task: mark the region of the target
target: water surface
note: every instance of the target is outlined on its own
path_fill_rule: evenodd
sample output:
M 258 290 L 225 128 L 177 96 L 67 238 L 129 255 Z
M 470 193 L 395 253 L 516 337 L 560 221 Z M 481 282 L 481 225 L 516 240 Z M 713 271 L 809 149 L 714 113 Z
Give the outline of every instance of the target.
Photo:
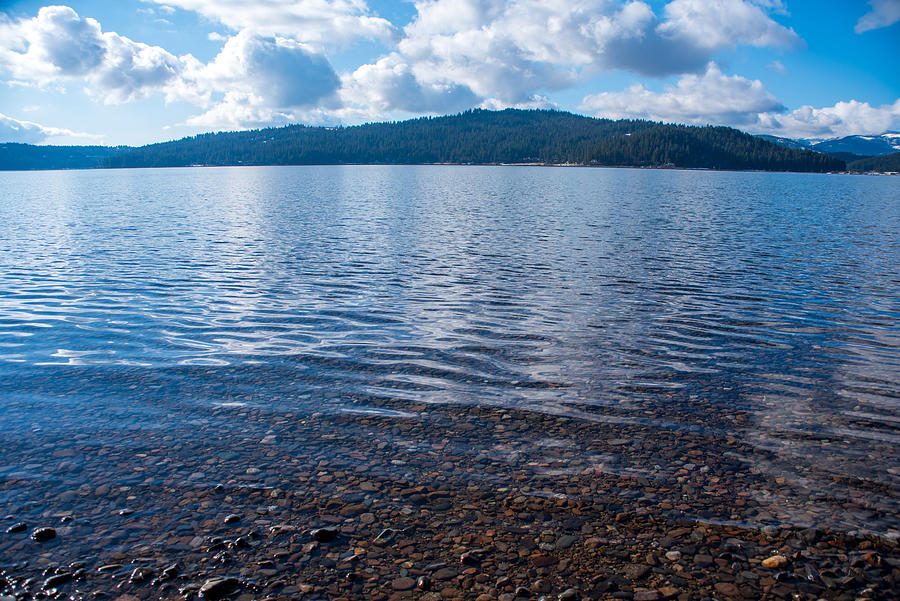
M 804 492 L 806 505 L 823 505 L 814 515 L 841 529 L 896 533 L 900 494 L 900 182 L 895 178 L 826 175 L 533 167 L 350 167 L 223 168 L 9 173 L 0 174 L 0 414 L 3 446 L 35 449 L 33 464 L 0 462 L 0 474 L 70 486 L 79 479 L 60 477 L 44 450 L 87 438 L 123 448 L 140 432 L 164 431 L 173 447 L 215 408 L 235 408 L 233 418 L 216 423 L 236 434 L 266 427 L 241 418 L 250 407 L 277 415 L 372 414 L 411 419 L 396 403 L 511 407 L 596 422 L 643 424 L 651 431 L 703 433 L 713 441 L 740 440 L 760 453 L 739 459 L 747 472 L 775 475 Z M 633 471 L 661 474 L 669 469 L 663 452 L 655 465 L 620 464 Z M 795 506 L 788 493 L 765 491 L 774 506 Z M 840 499 L 855 499 L 873 511 L 842 512 Z M 3 493 L 8 501 L 24 501 L 21 489 Z M 579 449 L 566 447 L 562 457 L 579 458 Z M 780 511 L 781 520 L 810 520 Z

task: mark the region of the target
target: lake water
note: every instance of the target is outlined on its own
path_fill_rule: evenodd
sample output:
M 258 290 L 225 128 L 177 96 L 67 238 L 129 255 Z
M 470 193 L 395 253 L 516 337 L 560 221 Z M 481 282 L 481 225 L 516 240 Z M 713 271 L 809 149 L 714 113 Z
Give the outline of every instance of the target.
M 737 516 L 742 523 L 824 523 L 842 530 L 897 535 L 900 485 L 900 179 L 887 177 L 538 167 L 346 166 L 3 173 L 0 183 L 0 476 L 20 484 L 0 487 L 0 503 L 25 514 L 42 500 L 82 486 L 92 460 L 67 461 L 69 447 L 135 448 L 134 458 L 106 464 L 112 484 L 140 481 L 147 439 L 170 460 L 197 464 L 174 477 L 207 479 L 223 449 L 244 435 L 264 440 L 275 423 L 317 415 L 341 429 L 340 416 L 373 416 L 385 422 L 427 418 L 407 407 L 498 407 L 566 417 L 582 423 L 641 427 L 645 455 L 611 454 L 600 461 L 561 441 L 531 440 L 554 453 L 553 469 L 538 462 L 517 467 L 563 476 L 569 464 L 665 479 L 686 466 L 671 453 L 652 448 L 656 437 L 700 436 L 734 460 L 732 475 L 775 479 L 783 486 L 753 492 L 758 513 Z M 415 445 L 433 441 L 405 442 L 403 470 L 415 470 Z M 183 447 L 198 430 L 209 444 Z

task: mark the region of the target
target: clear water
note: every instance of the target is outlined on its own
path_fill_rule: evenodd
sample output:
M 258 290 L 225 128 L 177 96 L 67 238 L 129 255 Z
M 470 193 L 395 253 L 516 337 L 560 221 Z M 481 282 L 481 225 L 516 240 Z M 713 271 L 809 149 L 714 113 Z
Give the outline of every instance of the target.
M 0 441 L 23 448 L 87 436 L 116 445 L 129 445 L 129 432 L 180 428 L 208 414 L 208 407 L 261 407 L 284 414 L 366 412 L 394 415 L 385 402 L 508 406 L 611 423 L 640 423 L 662 431 L 707 432 L 713 440 L 735 437 L 764 451 L 746 469 L 781 475 L 810 490 L 841 490 L 891 514 L 900 504 L 900 180 L 888 177 L 529 167 L 359 167 L 353 166 L 3 173 L 0 183 Z M 841 528 L 886 531 L 898 526 L 863 513 L 835 518 Z M 46 480 L 37 455 L 32 468 L 0 460 L 0 473 Z

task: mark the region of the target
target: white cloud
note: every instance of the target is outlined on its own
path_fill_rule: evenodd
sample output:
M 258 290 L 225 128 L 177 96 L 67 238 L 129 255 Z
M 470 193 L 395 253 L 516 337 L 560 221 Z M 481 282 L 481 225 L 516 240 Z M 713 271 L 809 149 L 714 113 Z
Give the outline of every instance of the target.
M 854 100 L 839 102 L 829 107 L 815 108 L 811 106 L 803 106 L 789 113 L 781 115 L 768 113 L 760 114 L 757 122 L 750 130 L 756 133 L 769 133 L 796 138 L 828 138 L 855 135 L 876 135 L 894 128 L 900 119 L 900 98 L 892 104 L 872 106 L 868 103 Z
M 860 34 L 872 30 L 890 26 L 899 21 L 900 21 L 900 0 L 869 0 L 870 10 L 860 18 L 854 29 L 856 33 Z
M 751 80 L 735 75 L 724 75 L 716 64 L 710 64 L 704 76 L 686 75 L 674 86 L 668 86 L 661 92 L 653 92 L 638 84 L 621 92 L 609 92 L 585 97 L 580 108 L 589 113 L 608 118 L 636 118 L 701 125 L 705 124 L 728 125 L 755 133 L 765 133 L 794 138 L 826 138 L 860 134 L 878 134 L 892 128 L 900 118 L 900 98 L 895 103 L 877 107 L 853 100 L 821 108 L 806 106 L 790 111 L 757 80 Z
M 394 27 L 385 19 L 372 15 L 363 0 L 257 0 L 253 2 L 242 0 L 149 0 L 165 6 L 176 7 L 196 12 L 212 20 L 219 22 L 235 31 L 250 29 L 264 35 L 277 36 L 288 36 L 302 42 L 321 45 L 344 44 L 360 39 L 391 40 L 395 34 Z
M 367 108 L 377 114 L 397 110 L 413 113 L 451 113 L 478 105 L 479 99 L 467 86 L 453 83 L 425 83 L 416 78 L 411 67 L 397 53 L 379 59 L 376 63 L 361 66 L 353 73 L 344 77 L 341 95 L 347 105 L 355 105 Z
M 345 96 L 352 100 L 354 96 L 388 108 L 440 112 L 449 100 L 461 99 L 464 91 L 471 91 L 483 106 L 517 106 L 537 104 L 546 92 L 568 88 L 587 74 L 603 70 L 623 69 L 645 75 L 658 76 L 701 71 L 714 55 L 743 45 L 790 47 L 800 41 L 795 33 L 772 20 L 767 11 L 783 11 L 781 0 L 676 0 L 666 5 L 662 22 L 647 3 L 637 0 L 573 0 L 565 3 L 554 0 L 417 0 L 415 19 L 405 27 L 396 51 L 360 68 L 349 78 Z
M 171 92 L 173 96 L 192 99 L 197 104 L 210 104 L 213 94 L 221 93 L 225 96 L 202 115 L 188 121 L 191 125 L 242 127 L 288 122 L 292 111 L 324 104 L 336 105 L 336 94 L 341 81 L 325 57 L 306 45 L 287 38 L 262 36 L 246 29 L 228 40 L 217 57 L 207 65 L 196 63 L 185 72 L 178 89 Z
M 695 124 L 724 124 L 743 126 L 755 122 L 757 114 L 767 112 L 782 112 L 785 107 L 757 80 L 752 81 L 737 75 L 730 76 L 723 74 L 716 64 L 710 62 L 704 75 L 686 75 L 674 86 L 669 86 L 659 93 L 648 90 L 638 83 L 623 92 L 607 92 L 585 97 L 580 109 L 601 117 L 616 118 L 640 118 L 661 121 Z
M 763 7 L 784 9 L 782 3 L 760 2 L 755 3 L 742 0 L 674 0 L 665 6 L 664 13 L 667 20 L 658 27 L 662 34 L 689 41 L 698 47 L 718 50 L 735 47 L 740 44 L 759 46 L 791 47 L 799 42 L 799 36 L 791 29 L 786 28 L 770 18 Z
M 0 142 L 13 142 L 34 144 L 43 142 L 48 138 L 54 136 L 84 136 L 84 134 L 79 134 L 67 129 L 51 127 L 46 127 L 37 123 L 15 119 L 0 113 Z
M 288 122 L 294 110 L 307 109 L 317 104 L 335 105 L 340 79 L 324 56 L 314 46 L 283 37 L 269 37 L 247 30 L 228 38 L 219 55 L 206 65 L 189 54 L 178 58 L 161 47 L 142 44 L 113 32 L 103 32 L 97 20 L 81 17 L 68 6 L 43 7 L 35 18 L 0 24 L 0 73 L 7 72 L 15 82 L 46 85 L 64 80 L 85 82 L 88 93 L 109 103 L 127 102 L 155 92 L 164 93 L 167 101 L 185 101 L 208 109 L 194 120 L 198 125 L 239 127 Z
M 45 85 L 64 79 L 85 78 L 91 93 L 110 102 L 122 102 L 162 89 L 175 78 L 183 66 L 183 61 L 160 47 L 143 44 L 112 32 L 102 32 L 100 25 L 95 19 L 80 17 L 73 9 L 63 6 L 48 6 L 40 9 L 36 17 L 0 24 L 0 72 L 6 72 L 17 82 L 32 82 Z

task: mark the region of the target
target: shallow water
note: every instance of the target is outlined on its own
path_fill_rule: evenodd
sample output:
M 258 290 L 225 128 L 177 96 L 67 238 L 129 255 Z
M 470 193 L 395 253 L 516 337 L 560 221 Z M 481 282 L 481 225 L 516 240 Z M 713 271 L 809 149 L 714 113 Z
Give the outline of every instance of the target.
M 402 409 L 402 403 L 508 406 L 609 424 L 640 424 L 653 431 L 701 434 L 716 442 L 733 438 L 760 452 L 734 459 L 749 473 L 773 475 L 804 491 L 802 501 L 783 491 L 759 491 L 781 520 L 803 522 L 796 507 L 822 505 L 811 514 L 842 530 L 896 531 L 900 497 L 900 184 L 897 178 L 824 175 L 521 167 L 366 167 L 352 166 L 44 172 L 0 174 L 0 439 L 6 448 L 34 449 L 33 463 L 0 461 L 0 475 L 64 488 L 79 484 L 77 473 L 61 477 L 44 444 L 63 457 L 67 441 L 91 440 L 126 449 L 142 432 L 164 431 L 175 456 L 193 427 L 214 420 L 223 437 L 209 447 L 213 459 L 229 435 L 267 434 L 267 423 L 246 421 L 248 408 L 286 416 L 321 414 L 379 415 L 396 420 L 423 419 Z M 641 465 L 627 456 L 587 458 L 565 440 L 524 441 L 554 457 L 553 467 L 533 467 L 559 476 L 588 464 L 656 477 L 682 468 L 656 452 L 654 465 Z M 873 511 L 842 511 L 841 498 L 863 500 Z M 3 492 L 6 502 L 24 503 L 28 494 L 19 489 Z M 407 451 L 429 441 L 404 441 Z

